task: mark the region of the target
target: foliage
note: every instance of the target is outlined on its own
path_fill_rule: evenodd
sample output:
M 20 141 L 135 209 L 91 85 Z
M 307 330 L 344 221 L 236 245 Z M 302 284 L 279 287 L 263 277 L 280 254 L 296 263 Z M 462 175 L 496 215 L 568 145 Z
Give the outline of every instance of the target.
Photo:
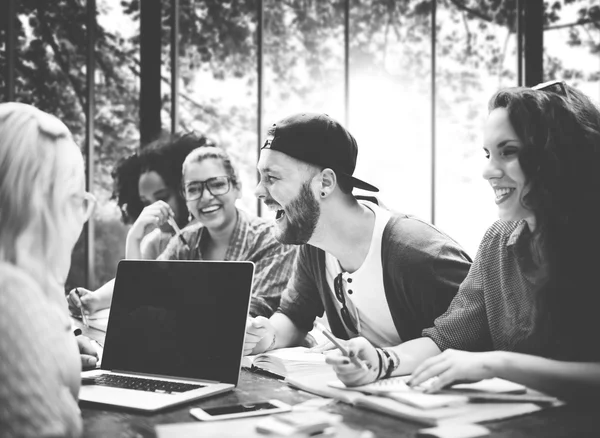
M 251 185 L 254 181 L 257 137 L 257 0 L 180 0 L 180 39 L 179 44 L 181 129 L 197 129 L 228 149 L 242 167 L 242 179 Z M 16 100 L 30 103 L 58 116 L 69 126 L 79 144 L 84 145 L 86 125 L 86 9 L 84 0 L 19 0 L 18 5 L 17 37 Z M 507 58 L 514 57 L 508 48 L 515 31 L 515 0 L 438 0 L 437 44 L 439 105 L 438 116 L 462 127 L 461 140 L 472 141 L 479 101 L 475 97 L 494 77 L 497 85 L 514 81 L 514 68 L 507 68 Z M 344 0 L 264 0 L 264 64 L 265 100 L 273 109 L 298 100 L 320 106 L 324 90 L 338 86 L 343 77 L 344 53 Z M 110 172 L 117 159 L 131 152 L 139 144 L 139 10 L 141 0 L 122 0 L 115 9 L 116 2 L 98 0 L 98 17 L 106 20 L 96 28 L 95 56 L 96 60 L 94 142 L 94 190 L 103 202 L 108 202 L 111 185 Z M 421 93 L 429 93 L 429 82 L 421 80 L 431 74 L 431 0 L 350 0 L 350 67 L 352 72 L 384 72 L 395 81 L 419 88 Z M 568 26 L 570 46 L 587 46 L 590 53 L 600 54 L 600 8 L 595 0 L 559 0 L 545 3 L 545 24 L 547 29 Z M 97 277 L 102 280 L 109 278 L 120 255 L 125 230 L 116 223 L 117 214 L 105 207 L 96 218 Z M 170 2 L 162 2 L 163 101 L 170 102 Z M 547 75 L 590 81 L 600 81 L 598 72 L 586 73 L 576 66 L 565 67 L 559 59 L 548 55 L 546 61 Z M 578 5 L 577 18 L 571 23 L 561 23 L 563 8 Z M 105 24 L 114 15 L 138 30 L 128 34 L 117 26 Z M 211 88 L 218 81 L 238 92 L 233 100 Z M 0 52 L 0 93 L 4 93 L 6 55 Z M 169 127 L 168 104 L 163 109 L 163 131 Z M 82 267 L 78 249 L 74 258 L 76 271 Z M 3 41 L 7 29 L 2 26 L 0 33 Z M 462 102 L 461 111 L 456 110 L 456 102 Z

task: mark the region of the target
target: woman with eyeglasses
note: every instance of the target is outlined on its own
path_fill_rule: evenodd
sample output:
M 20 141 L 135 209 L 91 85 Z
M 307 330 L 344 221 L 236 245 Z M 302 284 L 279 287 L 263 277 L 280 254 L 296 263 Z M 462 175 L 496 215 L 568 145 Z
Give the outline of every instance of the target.
M 273 222 L 262 218 L 255 217 L 236 207 L 235 202 L 240 197 L 241 185 L 236 171 L 228 154 L 223 149 L 216 147 L 204 147 L 193 151 L 186 158 L 183 165 L 182 192 L 188 209 L 197 222 L 182 230 L 183 239 L 176 238 L 172 239 L 164 252 L 159 256 L 158 260 L 216 260 L 251 261 L 255 263 L 255 271 L 253 289 L 249 312 L 251 316 L 262 316 L 269 317 L 278 307 L 281 294 L 290 276 L 296 252 L 294 245 L 283 245 L 276 240 L 272 232 Z
M 174 226 L 181 228 L 185 227 L 191 219 L 184 199 L 181 194 L 180 182 L 183 162 L 189 153 L 199 147 L 212 144 L 204 137 L 192 132 L 158 140 L 144 147 L 140 152 L 117 164 L 113 176 L 115 183 L 114 195 L 123 215 L 123 220 L 127 223 L 134 222 L 128 233 L 126 243 L 126 259 L 156 259 L 165 249 L 170 239 L 175 233 Z
M 85 338 L 74 336 L 64 299 L 64 284 L 70 268 L 71 253 L 85 223 L 93 212 L 95 198 L 85 191 L 84 161 L 66 126 L 56 118 L 29 105 L 17 103 L 1 103 L 0 108 L 0 361 L 0 436 L 80 436 L 82 429 L 78 400 L 81 366 L 80 351 L 92 355 L 93 348 Z
M 600 343 L 598 339 L 597 313 L 599 308 L 600 231 L 598 215 L 600 211 L 600 111 L 582 92 L 561 82 L 554 81 L 532 88 L 513 88 L 499 91 L 490 100 L 489 113 L 484 130 L 485 165 L 483 174 L 494 193 L 500 219 L 486 232 L 470 271 L 447 311 L 435 320 L 433 327 L 425 330 L 422 337 L 388 349 L 376 349 L 362 337 L 347 342 L 350 351 L 373 366 L 368 372 L 358 368 L 337 351 L 326 358 L 343 382 L 349 385 L 365 384 L 380 378 L 411 373 L 410 386 L 426 385 L 433 392 L 457 381 L 501 377 L 565 399 L 596 398 L 600 392 Z
M 119 161 L 112 172 L 114 183 L 113 196 L 121 210 L 123 222 L 131 225 L 126 238 L 126 259 L 155 259 L 163 252 L 176 230 L 187 225 L 190 219 L 185 201 L 181 194 L 180 185 L 182 164 L 185 158 L 192 150 L 211 143 L 204 137 L 192 132 L 175 136 L 164 137 L 149 144 L 137 152 Z M 69 307 L 74 315 L 81 315 L 82 310 L 87 316 L 110 305 L 114 283 L 113 279 L 95 291 L 80 287 L 72 290 L 68 296 Z

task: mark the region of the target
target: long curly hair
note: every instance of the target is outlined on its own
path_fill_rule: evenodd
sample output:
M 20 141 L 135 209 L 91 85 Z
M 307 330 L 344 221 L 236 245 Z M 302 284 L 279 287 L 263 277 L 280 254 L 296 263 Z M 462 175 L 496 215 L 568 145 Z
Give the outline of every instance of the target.
M 162 177 L 166 185 L 177 197 L 180 211 L 178 213 L 179 221 L 187 222 L 188 212 L 180 190 L 180 185 L 183 163 L 188 154 L 195 149 L 204 146 L 215 146 L 212 142 L 202 135 L 192 132 L 165 136 L 143 147 L 137 152 L 118 161 L 112 173 L 114 183 L 113 188 L 112 199 L 116 200 L 122 214 L 123 223 L 133 223 L 140 214 L 144 207 L 140 198 L 138 186 L 140 175 L 153 170 Z M 179 223 L 180 227 L 186 223 Z
M 519 161 L 527 182 L 527 189 L 521 200 L 522 204 L 534 213 L 536 224 L 530 244 L 531 256 L 543 273 L 543 277 L 538 286 L 538 301 L 549 337 L 567 357 L 574 357 L 586 350 L 572 343 L 573 338 L 591 329 L 591 309 L 597 312 L 597 307 L 590 305 L 598 300 L 600 289 L 595 274 L 600 268 L 600 224 L 598 215 L 600 211 L 600 111 L 581 91 L 562 83 L 543 89 L 513 88 L 499 91 L 490 100 L 489 109 L 506 108 L 512 126 L 522 143 Z

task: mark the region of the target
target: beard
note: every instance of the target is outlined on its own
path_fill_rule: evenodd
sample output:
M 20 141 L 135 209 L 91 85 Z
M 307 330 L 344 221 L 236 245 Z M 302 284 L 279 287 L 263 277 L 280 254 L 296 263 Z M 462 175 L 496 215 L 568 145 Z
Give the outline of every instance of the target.
M 301 245 L 307 243 L 313 235 L 320 217 L 320 206 L 318 202 L 311 191 L 309 183 L 305 182 L 302 186 L 298 195 L 295 199 L 290 202 L 286 209 L 284 218 L 280 223 L 278 227 L 279 231 L 275 236 L 278 241 L 285 244 Z

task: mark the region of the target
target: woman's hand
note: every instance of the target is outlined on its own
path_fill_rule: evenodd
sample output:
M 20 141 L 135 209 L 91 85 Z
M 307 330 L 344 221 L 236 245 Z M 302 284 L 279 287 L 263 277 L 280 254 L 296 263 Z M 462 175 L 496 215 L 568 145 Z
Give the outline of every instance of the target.
M 495 352 L 486 352 L 476 353 L 449 349 L 440 354 L 424 361 L 415 369 L 409 382 L 409 386 L 417 386 L 430 379 L 434 378 L 427 387 L 427 392 L 435 392 L 457 381 L 476 381 L 489 378 L 496 377 L 496 367 L 498 356 Z
M 169 217 L 175 218 L 174 213 L 169 205 L 163 201 L 156 201 L 156 202 L 144 208 L 141 213 L 128 232 L 127 239 L 130 240 L 141 241 L 143 237 L 155 228 L 163 225 Z
M 357 366 L 351 360 L 336 349 L 326 354 L 326 362 L 332 366 L 338 377 L 346 386 L 356 386 L 370 383 L 376 380 L 379 373 L 379 359 L 378 354 L 374 347 L 364 337 L 358 337 L 348 341 L 342 340 L 338 340 L 347 348 L 350 357 L 355 356 L 364 361 L 368 367 L 365 369 Z
M 90 315 L 99 310 L 103 307 L 98 296 L 94 292 L 81 287 L 71 290 L 67 297 L 70 312 L 75 316 L 80 316 L 82 312 L 87 316 Z

